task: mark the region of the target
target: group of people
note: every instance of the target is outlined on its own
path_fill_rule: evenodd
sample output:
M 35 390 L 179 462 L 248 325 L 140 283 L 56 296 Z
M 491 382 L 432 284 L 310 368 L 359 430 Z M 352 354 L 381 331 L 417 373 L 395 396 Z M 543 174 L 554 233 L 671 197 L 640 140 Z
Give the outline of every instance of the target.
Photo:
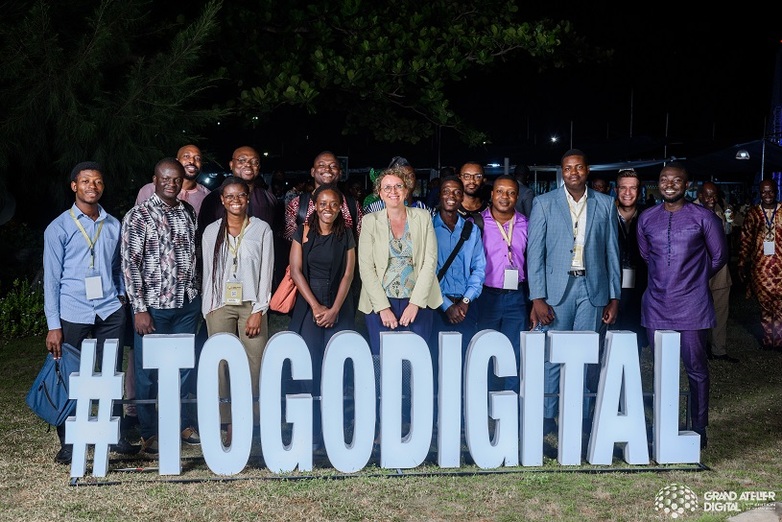
M 156 371 L 142 367 L 144 334 L 195 334 L 197 352 L 207 337 L 223 331 L 237 335 L 246 350 L 256 399 L 261 360 L 269 333 L 269 301 L 274 290 L 277 238 L 289 241 L 284 258 L 299 294 L 287 328 L 302 335 L 311 353 L 314 373 L 308 389 L 319 396 L 321 362 L 326 344 L 336 332 L 355 329 L 356 309 L 364 314 L 370 349 L 377 356 L 382 332 L 408 330 L 427 340 L 436 370 L 440 332 L 461 332 L 464 352 L 474 333 L 489 328 L 506 334 L 519 360 L 519 331 L 538 328 L 603 332 L 610 327 L 636 331 L 640 347 L 653 343 L 656 329 L 681 331 L 681 353 L 690 386 L 693 407 L 692 424 L 706 445 L 709 376 L 707 361 L 710 330 L 717 325 L 710 281 L 728 262 L 723 224 L 704 194 L 702 207 L 683 198 L 690 181 L 685 166 L 674 162 L 663 167 L 658 181 L 663 203 L 640 212 L 640 180 L 632 169 L 619 172 L 616 199 L 588 186 L 590 169 L 586 154 L 574 148 L 561 159 L 563 186 L 536 197 L 526 183 L 527 169 L 495 178 L 485 199 L 485 174 L 479 162 L 466 162 L 457 173 L 440 178 L 435 208 L 412 201 L 416 171 L 400 156 L 374 178 L 375 202 L 364 205 L 338 188 L 342 165 L 331 151 L 318 153 L 310 170 L 313 190 L 292 195 L 281 213 L 276 196 L 259 182 L 260 156 L 251 146 L 237 147 L 229 163 L 232 175 L 213 192 L 197 184 L 202 152 L 192 143 L 155 165 L 152 182 L 141 188 L 136 204 L 120 221 L 105 212 L 99 202 L 104 188 L 102 166 L 90 161 L 76 165 L 69 178 L 75 204 L 51 223 L 45 233 L 45 301 L 48 326 L 47 349 L 58 357 L 64 342 L 79 348 L 84 338 L 118 338 L 123 347 L 126 321 L 133 325 L 124 395 L 135 403 L 142 446 L 132 446 L 123 433 L 113 451 L 157 453 Z M 755 273 L 775 273 L 777 208 L 775 191 L 766 195 L 761 184 L 762 205 L 747 216 L 739 274 L 749 274 L 764 311 L 765 346 L 782 345 L 775 293 Z M 545 363 L 545 433 L 556 431 L 560 365 Z M 183 408 L 181 437 L 185 443 L 199 444 L 196 420 Z M 182 399 L 193 397 L 195 369 L 181 372 Z M 231 444 L 230 403 L 220 404 L 225 444 Z M 55 461 L 69 464 L 72 450 L 64 441 L 64 426 L 58 426 L 61 445 Z M 231 399 L 225 366 L 220 376 L 220 397 Z M 588 370 L 587 392 L 596 392 L 595 368 Z M 497 384 L 508 389 L 518 388 L 518 376 Z M 319 417 L 316 413 L 314 441 L 319 444 Z

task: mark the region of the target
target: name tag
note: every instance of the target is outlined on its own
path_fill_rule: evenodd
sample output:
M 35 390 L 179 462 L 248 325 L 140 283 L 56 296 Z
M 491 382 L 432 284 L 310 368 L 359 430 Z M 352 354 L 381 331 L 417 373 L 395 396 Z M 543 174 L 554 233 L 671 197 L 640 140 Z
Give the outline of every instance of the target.
M 226 281 L 225 296 L 225 301 L 226 305 L 242 305 L 242 283 L 237 281 Z
M 518 289 L 519 281 L 519 274 L 518 269 L 512 268 L 506 268 L 504 271 L 503 289 L 510 290 L 514 290 Z
M 775 242 L 773 241 L 764 241 L 763 244 L 763 253 L 767 256 L 774 255 L 775 251 Z
M 635 288 L 635 284 L 636 270 L 633 268 L 622 268 L 622 283 L 621 288 L 626 288 L 630 289 Z
M 103 298 L 102 279 L 98 274 L 94 276 L 87 276 L 85 279 L 86 297 L 88 300 L 92 300 L 99 299 Z

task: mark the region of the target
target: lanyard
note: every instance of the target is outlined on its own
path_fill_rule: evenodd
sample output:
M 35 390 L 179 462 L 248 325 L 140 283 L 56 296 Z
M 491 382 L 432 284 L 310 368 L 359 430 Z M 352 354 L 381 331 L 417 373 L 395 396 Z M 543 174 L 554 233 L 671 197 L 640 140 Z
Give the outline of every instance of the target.
M 508 230 L 507 234 L 503 226 L 499 222 L 495 220 L 495 222 L 500 232 L 500 233 L 508 247 L 508 259 L 509 265 L 513 266 L 512 259 L 512 249 L 511 247 L 513 230 L 515 218 L 515 214 L 508 223 Z
M 776 203 L 774 209 L 770 219 L 768 218 L 768 214 L 766 213 L 766 209 L 763 209 L 763 212 L 766 223 L 767 230 L 766 235 L 767 240 L 773 240 L 774 236 L 774 232 L 775 216 L 779 207 L 778 203 Z
M 90 239 L 90 238 L 83 226 L 78 220 L 75 215 L 71 207 L 69 212 L 76 225 L 84 237 L 88 245 L 90 252 L 90 269 L 94 269 L 94 248 L 100 235 L 103 226 L 106 220 L 101 221 L 98 226 L 94 239 Z
M 581 216 L 587 204 L 586 199 L 586 192 L 584 195 L 584 200 L 583 204 L 580 208 L 577 213 L 575 211 L 568 197 L 567 201 L 571 216 L 574 220 L 573 228 L 573 232 L 574 242 L 576 241 L 578 234 L 578 227 Z M 576 207 L 578 204 L 576 202 Z
M 236 275 L 238 263 L 238 253 L 246 228 L 249 221 L 249 217 L 245 217 L 239 236 L 237 238 L 235 247 L 231 245 L 230 239 L 227 227 L 226 228 L 226 243 L 230 251 L 233 256 L 233 264 L 234 278 L 236 278 Z

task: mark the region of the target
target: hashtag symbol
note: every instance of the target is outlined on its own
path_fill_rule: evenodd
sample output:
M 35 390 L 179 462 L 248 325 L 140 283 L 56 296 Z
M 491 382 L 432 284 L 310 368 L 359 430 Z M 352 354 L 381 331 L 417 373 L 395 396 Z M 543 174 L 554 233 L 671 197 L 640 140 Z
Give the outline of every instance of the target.
M 87 448 L 89 444 L 94 444 L 93 477 L 105 477 L 108 469 L 108 452 L 110 444 L 115 444 L 119 441 L 120 425 L 120 417 L 111 417 L 113 399 L 122 399 L 122 373 L 115 372 L 118 348 L 118 341 L 114 339 L 104 341 L 102 370 L 99 374 L 94 371 L 97 345 L 95 338 L 82 341 L 80 367 L 79 372 L 72 373 L 70 377 L 70 398 L 76 400 L 75 416 L 70 416 L 65 422 L 65 442 L 73 445 L 71 477 L 83 477 L 85 473 Z M 92 414 L 93 401 L 97 402 L 97 415 Z

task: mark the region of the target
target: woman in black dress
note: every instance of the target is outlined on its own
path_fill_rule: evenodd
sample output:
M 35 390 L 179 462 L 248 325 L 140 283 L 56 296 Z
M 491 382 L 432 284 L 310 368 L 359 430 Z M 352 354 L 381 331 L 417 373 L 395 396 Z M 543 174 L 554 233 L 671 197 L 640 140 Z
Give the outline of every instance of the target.
M 352 232 L 346 228 L 341 209 L 344 196 L 334 184 L 323 184 L 312 193 L 315 209 L 308 219 L 294 234 L 289 257 L 292 278 L 298 289 L 298 295 L 288 329 L 301 335 L 309 348 L 313 366 L 312 392 L 313 396 L 319 396 L 322 360 L 326 345 L 333 335 L 341 331 L 355 329 L 355 311 L 351 288 L 356 260 L 356 245 Z M 321 437 L 319 407 L 316 411 L 314 427 L 316 446 L 320 445 Z

